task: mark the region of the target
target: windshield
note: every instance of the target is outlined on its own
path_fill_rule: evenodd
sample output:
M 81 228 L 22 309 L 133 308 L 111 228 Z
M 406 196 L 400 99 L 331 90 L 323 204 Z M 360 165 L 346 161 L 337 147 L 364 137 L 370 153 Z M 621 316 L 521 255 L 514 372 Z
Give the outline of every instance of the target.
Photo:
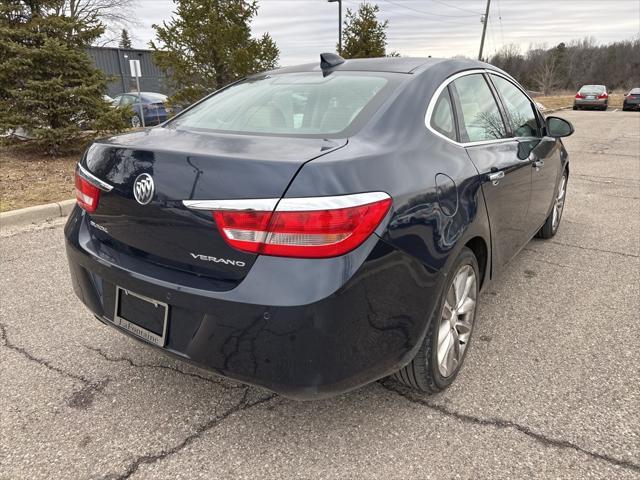
M 382 74 L 369 74 L 365 72 L 336 72 L 324 77 L 321 72 L 276 75 L 247 80 L 220 91 L 175 119 L 169 126 L 241 133 L 324 136 L 343 132 L 368 111 L 371 112 L 381 104 L 385 97 L 382 93 L 391 84 L 390 77 Z
M 601 85 L 586 85 L 580 88 L 579 92 L 582 94 L 600 94 L 606 91 L 605 86 Z

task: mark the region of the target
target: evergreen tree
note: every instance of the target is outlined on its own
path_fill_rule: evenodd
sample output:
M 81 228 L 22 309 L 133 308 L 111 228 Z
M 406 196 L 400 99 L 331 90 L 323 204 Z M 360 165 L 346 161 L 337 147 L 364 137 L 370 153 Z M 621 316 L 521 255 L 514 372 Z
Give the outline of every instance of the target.
M 279 56 L 279 50 L 269 34 L 264 34 L 260 39 L 251 38 L 250 22 L 258 11 L 257 1 L 231 0 L 174 0 L 176 9 L 171 20 L 160 25 L 154 25 L 156 42 L 149 42 L 154 52 L 154 62 L 166 72 L 177 93 L 171 99 L 177 103 L 190 103 L 213 91 L 249 74 L 275 67 Z
M 130 36 L 127 30 L 126 29 L 122 29 L 121 36 L 119 43 L 119 47 L 124 49 L 128 49 L 132 48 L 132 44 Z
M 347 8 L 346 18 L 343 30 L 343 48 L 340 54 L 345 58 L 360 58 L 383 57 L 386 55 L 386 30 L 388 27 L 388 20 L 381 22 L 376 18 L 379 11 L 379 6 L 363 2 L 359 7 L 356 13 Z
M 31 135 L 36 143 L 52 154 L 57 154 L 60 150 L 79 146 L 83 128 L 99 128 L 106 125 L 119 125 L 116 113 L 101 99 L 106 87 L 106 77 L 93 66 L 84 49 L 103 32 L 103 27 L 98 23 L 86 23 L 56 13 L 55 8 L 58 2 L 50 0 L 8 1 L 0 4 L 0 132 L 10 132 L 21 127 Z

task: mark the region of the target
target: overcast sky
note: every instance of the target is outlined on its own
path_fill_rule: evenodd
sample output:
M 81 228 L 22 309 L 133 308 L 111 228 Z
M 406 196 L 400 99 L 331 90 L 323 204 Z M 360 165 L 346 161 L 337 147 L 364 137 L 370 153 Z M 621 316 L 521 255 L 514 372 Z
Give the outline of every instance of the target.
M 601 43 L 631 38 L 640 35 L 640 0 L 492 0 L 484 55 L 489 55 L 507 44 L 518 44 L 524 52 L 531 44 L 545 43 L 550 46 L 589 35 Z M 418 56 L 449 57 L 456 55 L 477 56 L 482 26 L 480 20 L 487 0 L 371 0 L 380 7 L 380 19 L 389 21 L 387 51 L 396 51 L 405 56 Z M 271 34 L 280 50 L 280 64 L 284 66 L 316 60 L 320 52 L 334 51 L 337 40 L 337 3 L 328 4 L 326 0 L 259 0 L 260 10 L 251 27 L 256 36 L 266 32 Z M 154 36 L 152 24 L 171 19 L 174 8 L 172 0 L 139 0 L 134 11 L 140 26 L 132 29 L 134 47 L 145 48 Z M 357 9 L 360 0 L 343 0 L 344 8 Z

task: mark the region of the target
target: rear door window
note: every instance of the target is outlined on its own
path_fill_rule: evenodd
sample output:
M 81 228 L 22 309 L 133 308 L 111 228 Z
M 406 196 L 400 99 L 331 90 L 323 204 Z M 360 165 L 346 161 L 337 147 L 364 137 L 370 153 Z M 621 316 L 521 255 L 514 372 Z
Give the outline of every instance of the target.
M 133 95 L 128 94 L 124 94 L 126 95 L 123 95 L 120 102 L 120 106 L 124 106 L 131 105 L 137 102 L 137 97 Z
M 490 88 L 482 74 L 471 74 L 459 78 L 453 81 L 454 91 L 458 99 L 459 107 L 458 118 L 461 140 L 463 142 L 473 142 L 486 141 L 506 138 L 506 129 L 497 103 Z
M 491 74 L 492 81 L 503 101 L 503 103 L 508 115 L 508 120 L 511 130 L 516 137 L 539 137 L 539 127 L 536 115 L 530 100 L 524 93 L 511 82 L 502 77 Z
M 580 88 L 579 93 L 580 93 L 584 95 L 598 95 L 603 93 L 606 91 L 606 87 L 602 85 L 585 85 Z

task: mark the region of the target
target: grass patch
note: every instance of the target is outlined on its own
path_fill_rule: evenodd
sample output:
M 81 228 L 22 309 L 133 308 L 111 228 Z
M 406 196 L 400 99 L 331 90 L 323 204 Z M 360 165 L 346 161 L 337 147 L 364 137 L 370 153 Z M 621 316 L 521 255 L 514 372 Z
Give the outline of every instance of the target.
M 33 153 L 10 147 L 2 146 L 0 150 L 0 212 L 59 201 L 66 200 L 74 197 L 74 171 L 81 154 L 77 153 L 63 156 L 55 157 Z

